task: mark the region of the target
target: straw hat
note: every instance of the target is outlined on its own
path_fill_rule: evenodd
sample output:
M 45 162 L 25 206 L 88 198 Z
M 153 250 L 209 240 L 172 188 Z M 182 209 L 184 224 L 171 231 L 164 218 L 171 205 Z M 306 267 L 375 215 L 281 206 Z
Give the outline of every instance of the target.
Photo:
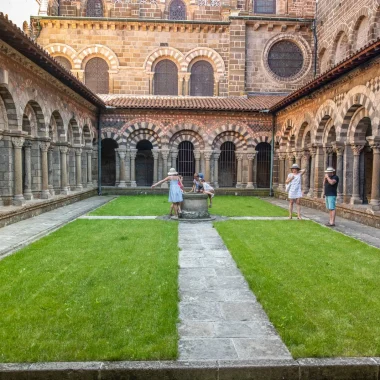
M 332 167 L 327 167 L 327 170 L 326 168 L 325 173 L 331 173 L 335 172 L 335 169 Z
M 300 170 L 300 166 L 299 168 L 298 164 L 293 164 L 290 169 L 295 169 Z
M 169 176 L 174 175 L 178 175 L 177 171 L 173 168 L 170 168 L 169 172 L 168 173 Z

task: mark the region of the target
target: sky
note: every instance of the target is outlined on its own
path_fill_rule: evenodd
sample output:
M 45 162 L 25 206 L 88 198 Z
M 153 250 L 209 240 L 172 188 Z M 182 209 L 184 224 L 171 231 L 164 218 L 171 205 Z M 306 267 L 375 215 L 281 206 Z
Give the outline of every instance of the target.
M 21 28 L 24 21 L 30 22 L 30 15 L 38 15 L 38 9 L 39 7 L 36 0 L 0 0 L 0 12 L 5 13 L 3 14 L 8 14 L 8 18 L 19 27 Z

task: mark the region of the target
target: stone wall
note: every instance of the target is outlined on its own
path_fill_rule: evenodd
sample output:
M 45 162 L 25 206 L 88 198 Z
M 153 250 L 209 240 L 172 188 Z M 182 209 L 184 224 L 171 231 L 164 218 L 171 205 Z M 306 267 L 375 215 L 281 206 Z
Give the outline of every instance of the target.
M 369 42 L 380 36 L 380 25 L 379 21 L 380 13 L 380 6 L 377 0 L 347 0 L 343 1 L 337 0 L 320 0 L 318 4 L 317 23 L 318 45 L 318 52 L 320 72 L 324 72 L 336 64 L 367 44 Z
M 274 182 L 279 184 L 279 190 L 284 190 L 284 183 L 291 164 L 295 162 L 308 171 L 303 180 L 303 190 L 306 197 L 319 198 L 323 197 L 323 183 L 324 171 L 327 166 L 333 166 L 341 180 L 338 189 L 338 202 L 343 203 L 357 204 L 368 203 L 370 210 L 377 212 L 380 208 L 380 191 L 378 181 L 380 174 L 380 132 L 379 128 L 380 112 L 380 91 L 379 82 L 380 58 L 376 58 L 362 67 L 358 67 L 347 74 L 280 111 L 277 116 L 276 149 L 275 166 L 279 167 Z
M 92 187 L 94 183 L 86 177 L 83 183 L 78 177 L 72 178 L 73 167 L 70 168 L 69 173 L 71 181 L 65 190 L 61 180 L 62 162 L 62 149 L 71 149 L 84 155 L 91 153 L 96 157 L 96 146 L 93 152 L 93 139 L 96 139 L 96 107 L 81 97 L 55 78 L 27 59 L 4 42 L 0 42 L 0 203 L 6 205 L 13 203 L 20 206 L 27 200 L 38 198 L 47 199 L 54 195 L 80 189 L 84 187 Z M 86 173 L 87 165 L 81 167 L 82 173 Z M 48 163 L 45 168 L 44 162 Z

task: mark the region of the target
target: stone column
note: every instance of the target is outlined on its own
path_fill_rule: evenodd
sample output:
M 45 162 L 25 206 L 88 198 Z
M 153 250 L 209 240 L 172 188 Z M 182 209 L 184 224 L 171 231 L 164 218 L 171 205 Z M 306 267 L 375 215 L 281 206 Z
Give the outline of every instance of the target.
M 126 184 L 129 185 L 130 185 L 131 181 L 131 159 L 130 148 L 127 148 L 126 151 Z
M 253 158 L 253 188 L 257 188 L 257 153 L 256 151 L 252 154 L 254 155 Z
M 177 171 L 177 165 L 176 161 L 178 156 L 178 149 L 172 149 L 171 152 L 171 167 L 176 169 Z
M 50 195 L 54 196 L 55 195 L 54 186 L 53 166 L 53 162 L 54 146 L 50 146 L 49 150 L 48 151 L 48 187 Z
M 308 197 L 313 197 L 314 195 L 314 189 L 315 169 L 315 158 L 317 153 L 317 149 L 315 147 L 311 146 L 310 145 L 309 150 L 311 158 L 310 169 L 310 185 L 309 190 L 307 194 Z
M 236 158 L 238 162 L 237 169 L 237 179 L 236 188 L 241 188 L 242 186 L 242 165 L 243 153 L 238 153 L 240 152 L 236 153 Z
M 118 149 L 119 161 L 119 182 L 118 187 L 126 187 L 126 172 L 125 161 L 126 153 L 125 149 L 120 148 Z
M 324 156 L 323 147 L 319 145 L 315 145 L 316 153 L 316 154 L 314 158 L 313 177 L 314 181 L 313 188 L 313 196 L 317 198 L 321 198 L 323 194 L 323 180 L 325 173 L 325 169 Z
M 92 148 L 89 148 L 87 151 L 87 186 L 90 187 L 92 186 Z
M 285 181 L 287 177 L 287 176 L 290 172 L 290 169 L 293 164 L 294 160 L 294 152 L 288 152 L 287 155 L 287 172 L 285 174 Z
M 354 156 L 353 167 L 353 190 L 352 195 L 350 200 L 350 204 L 360 204 L 362 203 L 362 199 L 360 197 L 360 192 L 359 173 L 360 153 L 364 147 L 364 145 L 360 144 L 353 144 L 352 143 L 351 148 L 353 151 Z
M 64 195 L 68 195 L 69 193 L 68 182 L 67 161 L 67 156 L 68 150 L 69 150 L 67 146 L 60 146 L 60 159 L 61 171 L 61 188 L 60 193 Z
M 70 191 L 71 190 L 72 190 L 71 184 L 70 171 L 70 155 L 72 151 L 73 150 L 69 147 L 68 147 L 66 156 L 67 176 L 67 185 Z
M 216 75 L 218 74 L 214 75 L 214 88 L 213 93 L 214 91 L 214 96 L 219 96 L 219 87 L 220 79 L 220 75 Z
M 195 172 L 198 173 L 199 173 L 200 169 L 200 159 L 201 155 L 200 151 L 196 150 L 195 152 L 194 150 L 195 166 Z
M 337 203 L 342 203 L 343 201 L 343 161 L 344 145 L 337 142 L 336 141 L 333 145 L 333 149 L 334 149 L 337 155 L 337 164 L 336 173 L 339 179 L 339 181 L 337 191 Z
M 254 161 L 256 153 L 252 152 L 247 154 L 248 164 L 248 180 L 246 188 L 254 188 L 254 179 L 253 181 L 254 175 Z M 257 172 L 257 166 L 256 164 L 256 168 L 255 172 Z M 256 178 L 256 182 L 257 184 L 257 180 Z
M 310 156 L 310 152 L 305 150 L 302 154 L 301 160 L 301 164 L 300 168 L 305 170 L 305 172 L 302 177 L 302 186 L 303 194 L 307 194 L 309 190 L 310 186 L 310 180 L 309 175 L 310 171 L 309 162 Z
M 82 155 L 82 150 L 81 148 L 77 148 L 76 150 L 75 148 L 76 169 L 76 190 L 80 191 L 84 189 L 83 188 L 81 181 L 81 175 L 82 169 L 81 165 Z
M 148 75 L 149 85 L 148 83 L 149 89 L 149 94 L 152 95 L 154 90 L 153 87 L 154 76 L 154 72 L 149 72 Z
M 24 190 L 24 199 L 28 200 L 32 200 L 33 199 L 33 195 L 31 189 L 32 182 L 31 171 L 31 149 L 32 143 L 28 140 L 26 140 L 24 144 L 25 158 L 25 177 Z
M 283 153 L 279 152 L 278 156 L 279 166 L 279 184 L 278 189 L 284 191 L 285 189 L 285 163 L 286 155 Z
M 206 150 L 204 151 L 205 165 L 205 180 L 206 182 L 210 182 L 210 160 L 212 155 L 212 151 L 210 150 Z
M 48 150 L 50 146 L 50 142 L 44 141 L 45 142 L 40 142 L 39 144 L 41 151 L 41 158 L 42 180 L 42 186 L 41 199 L 47 199 L 51 198 L 51 195 L 49 191 L 48 184 Z
M 168 169 L 168 163 L 169 149 L 162 149 L 161 152 L 162 157 L 163 161 L 163 178 L 165 178 L 167 177 Z M 169 183 L 165 182 L 161 184 L 161 188 L 168 188 L 168 184 Z
M 368 141 L 372 149 L 373 153 L 373 159 L 372 178 L 371 195 L 370 206 L 373 211 L 380 211 L 380 137 L 374 137 L 372 138 L 367 138 Z
M 131 187 L 135 187 L 137 186 L 135 178 L 135 160 L 137 153 L 137 149 L 132 149 L 130 150 L 131 164 Z
M 302 160 L 303 152 L 301 151 L 296 151 L 295 153 L 294 151 L 294 156 L 296 160 L 296 164 L 301 168 L 302 164 Z
M 159 155 L 158 149 L 155 149 L 155 147 L 152 151 L 154 161 L 153 176 L 153 183 L 156 183 L 158 180 L 158 153 Z
M 178 96 L 182 96 L 183 94 L 183 87 L 184 77 L 184 73 L 178 73 Z
M 189 84 L 191 73 L 187 73 L 185 74 L 184 75 L 184 94 L 185 96 L 189 96 L 190 94 L 190 88 Z
M 14 148 L 14 192 L 13 205 L 17 206 L 21 206 L 25 204 L 25 199 L 23 195 L 22 172 L 22 148 L 25 141 L 24 137 L 12 137 L 11 140 L 13 144 Z
M 220 155 L 220 150 L 215 150 L 213 154 L 214 164 L 214 188 L 219 188 L 218 177 L 219 176 L 218 169 L 218 162 Z

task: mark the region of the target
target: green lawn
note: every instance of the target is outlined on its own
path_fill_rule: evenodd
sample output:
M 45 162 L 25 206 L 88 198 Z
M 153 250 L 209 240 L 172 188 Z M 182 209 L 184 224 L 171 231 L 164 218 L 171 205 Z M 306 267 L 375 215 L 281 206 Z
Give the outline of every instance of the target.
M 147 215 L 163 215 L 169 213 L 170 205 L 167 195 L 138 195 L 136 196 L 121 196 L 90 213 L 90 215 L 99 216 L 108 216 L 112 215 L 116 216 Z M 224 216 L 288 216 L 288 211 L 267 202 L 259 198 L 250 196 L 215 196 L 213 199 L 213 205 L 210 210 L 210 214 Z
M 178 248 L 177 224 L 161 221 L 77 220 L 15 254 L 0 261 L 0 362 L 71 361 L 112 360 L 144 360 L 175 359 L 177 355 L 177 337 L 176 324 L 178 316 L 177 304 Z
M 227 221 L 214 224 L 267 313 L 294 357 L 380 356 L 380 250 L 328 229 L 310 221 Z

